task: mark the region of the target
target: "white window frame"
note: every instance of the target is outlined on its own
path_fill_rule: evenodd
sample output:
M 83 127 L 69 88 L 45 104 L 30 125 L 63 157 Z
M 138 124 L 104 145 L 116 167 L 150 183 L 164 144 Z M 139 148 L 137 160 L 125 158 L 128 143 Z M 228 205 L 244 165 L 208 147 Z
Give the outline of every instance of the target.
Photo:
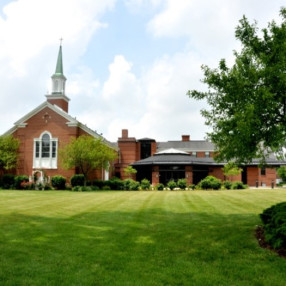
M 51 133 L 47 131 L 44 131 L 40 136 L 39 138 L 34 138 L 34 142 L 33 163 L 33 168 L 36 169 L 57 169 L 58 153 L 58 138 L 53 138 Z M 42 156 L 42 145 L 43 139 L 42 139 L 44 135 L 48 135 L 50 139 L 49 144 L 49 155 L 48 157 Z M 52 151 L 55 146 L 55 152 Z

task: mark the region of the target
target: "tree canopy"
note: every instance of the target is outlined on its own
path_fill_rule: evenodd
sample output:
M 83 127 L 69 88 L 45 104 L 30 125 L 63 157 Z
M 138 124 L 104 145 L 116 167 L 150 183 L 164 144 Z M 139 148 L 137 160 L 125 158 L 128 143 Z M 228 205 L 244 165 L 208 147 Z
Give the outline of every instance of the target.
M 68 169 L 74 167 L 78 168 L 80 172 L 84 175 L 86 181 L 91 171 L 95 169 L 100 168 L 108 169 L 110 160 L 111 162 L 116 158 L 117 154 L 116 152 L 104 143 L 102 139 L 96 139 L 90 136 L 84 135 L 77 138 L 73 138 L 69 144 L 68 144 L 60 150 L 60 154 L 62 161 L 64 167 Z
M 18 158 L 18 154 L 19 144 L 20 146 L 19 140 L 13 137 L 14 136 L 7 135 L 9 136 L 0 136 L 0 169 L 10 170 L 16 167 L 17 166 Z
M 207 66 L 201 66 L 204 73 L 203 83 L 208 84 L 208 92 L 203 92 L 192 90 L 187 93 L 190 97 L 198 100 L 206 99 L 210 108 L 201 111 L 206 120 L 206 124 L 213 129 L 207 134 L 210 140 L 217 146 L 217 161 L 228 161 L 233 160 L 238 163 L 250 162 L 254 158 L 260 158 L 262 162 L 273 152 L 282 156 L 286 140 L 286 8 L 281 8 L 280 13 L 282 20 L 279 26 L 274 20 L 259 32 L 256 21 L 251 25 L 245 16 L 240 20 L 235 32 L 235 36 L 241 43 L 241 51 L 234 51 L 235 62 L 231 68 L 227 66 L 225 59 L 221 60 L 217 68 L 212 69 Z

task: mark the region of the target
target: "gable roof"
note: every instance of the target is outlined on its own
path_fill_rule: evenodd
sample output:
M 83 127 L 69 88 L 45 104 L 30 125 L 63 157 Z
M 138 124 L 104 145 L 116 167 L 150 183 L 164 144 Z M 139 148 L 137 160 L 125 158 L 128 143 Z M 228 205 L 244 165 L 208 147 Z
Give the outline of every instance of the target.
M 56 105 L 52 104 L 47 101 L 45 101 L 37 107 L 25 115 L 17 121 L 14 123 L 14 127 L 13 127 L 3 134 L 4 135 L 9 135 L 16 131 L 17 129 L 22 127 L 22 128 L 27 126 L 27 121 L 42 110 L 47 107 L 67 120 L 66 124 L 70 127 L 78 127 L 94 138 L 101 138 L 105 144 L 106 144 L 111 148 L 117 150 L 118 148 L 116 145 L 110 142 L 96 132 L 89 128 L 85 125 L 80 122 L 75 118 L 71 116 L 66 112 L 62 109 Z

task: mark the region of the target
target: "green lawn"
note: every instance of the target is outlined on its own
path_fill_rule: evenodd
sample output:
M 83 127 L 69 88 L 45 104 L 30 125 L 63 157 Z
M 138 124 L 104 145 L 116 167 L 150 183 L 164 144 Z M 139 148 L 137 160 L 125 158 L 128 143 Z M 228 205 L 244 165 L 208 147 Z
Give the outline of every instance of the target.
M 255 226 L 261 223 L 258 215 L 264 209 L 278 202 L 286 201 L 286 190 L 245 190 L 241 191 L 223 191 L 103 192 L 82 193 L 55 191 L 0 191 L 0 285 L 149 285 L 286 285 L 286 260 L 269 251 L 259 247 L 254 236 Z

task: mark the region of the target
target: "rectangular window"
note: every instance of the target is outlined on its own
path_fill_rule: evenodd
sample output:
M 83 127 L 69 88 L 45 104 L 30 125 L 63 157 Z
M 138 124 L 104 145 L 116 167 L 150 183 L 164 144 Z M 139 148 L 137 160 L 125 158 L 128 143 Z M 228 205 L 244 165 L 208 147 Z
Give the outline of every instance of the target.
M 197 152 L 192 152 L 192 156 L 195 157 L 197 157 Z
M 261 167 L 260 174 L 262 175 L 266 175 L 266 171 L 265 167 Z
M 210 152 L 206 151 L 208 152 L 205 152 L 205 157 L 210 157 Z
M 52 158 L 56 158 L 57 146 L 57 142 L 53 141 L 52 144 Z
M 42 158 L 49 158 L 50 156 L 50 142 L 48 142 L 42 141 Z
M 40 150 L 40 142 L 36 141 L 35 144 L 35 157 L 38 158 L 39 158 Z

